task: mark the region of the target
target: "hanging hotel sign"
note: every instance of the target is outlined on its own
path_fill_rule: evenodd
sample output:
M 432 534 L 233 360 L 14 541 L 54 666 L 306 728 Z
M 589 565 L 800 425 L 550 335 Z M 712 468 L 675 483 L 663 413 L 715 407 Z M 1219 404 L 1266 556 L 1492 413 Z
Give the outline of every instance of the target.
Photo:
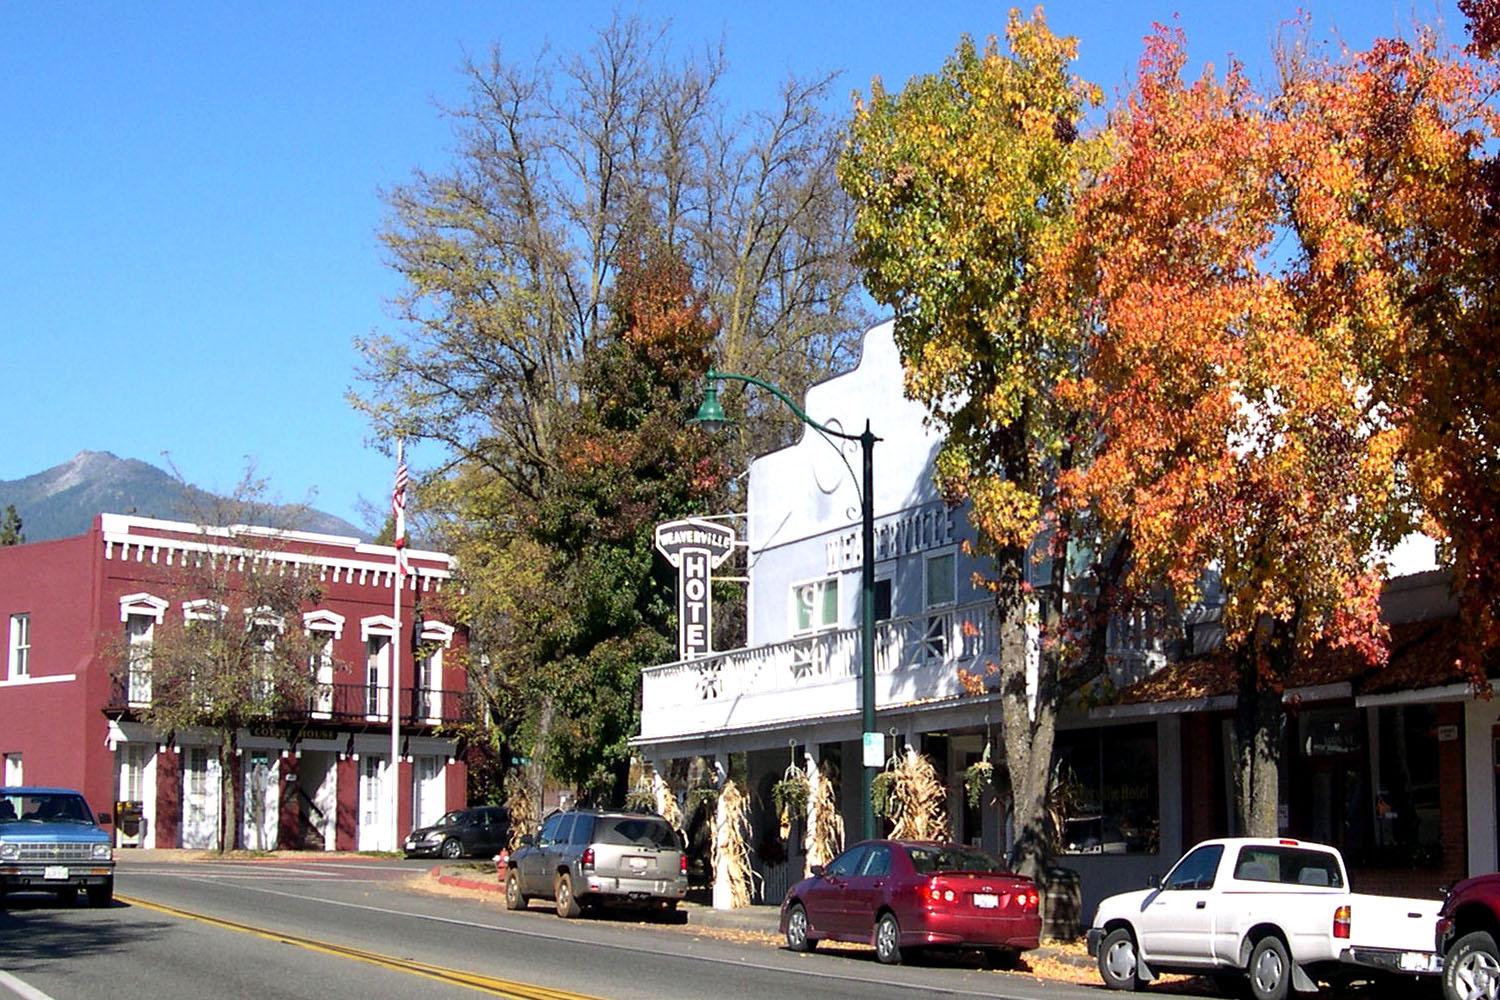
M 711 654 L 712 617 L 711 570 L 725 561 L 733 550 L 736 536 L 732 528 L 706 520 L 687 519 L 658 525 L 655 534 L 656 547 L 678 571 L 679 657 L 685 661 Z

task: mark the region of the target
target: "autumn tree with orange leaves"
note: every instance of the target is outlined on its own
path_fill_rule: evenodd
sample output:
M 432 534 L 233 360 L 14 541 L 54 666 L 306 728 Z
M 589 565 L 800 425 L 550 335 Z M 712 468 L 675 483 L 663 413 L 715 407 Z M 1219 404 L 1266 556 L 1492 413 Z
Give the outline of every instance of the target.
M 1238 66 L 1185 81 L 1186 46 L 1180 32 L 1161 28 L 1148 39 L 1137 83 L 1111 124 L 1116 159 L 1081 201 L 1075 240 L 1052 260 L 1044 308 L 1082 308 L 1091 330 L 1082 374 L 1060 386 L 1064 401 L 1090 414 L 1093 461 L 1059 477 L 1069 502 L 1111 525 L 1130 525 L 1137 584 L 1165 583 L 1184 607 L 1202 599 L 1206 578 L 1221 592 L 1226 647 L 1237 663 L 1236 792 L 1244 833 L 1276 835 L 1282 691 L 1292 666 L 1322 646 L 1349 650 L 1374 667 L 1387 655 L 1379 615 L 1380 555 L 1418 524 L 1435 487 L 1422 481 L 1424 463 L 1446 461 L 1422 388 L 1450 377 L 1431 359 L 1474 264 L 1468 181 L 1485 134 L 1481 84 L 1472 67 L 1424 33 L 1334 61 L 1303 48 L 1283 50 L 1281 89 L 1258 95 Z

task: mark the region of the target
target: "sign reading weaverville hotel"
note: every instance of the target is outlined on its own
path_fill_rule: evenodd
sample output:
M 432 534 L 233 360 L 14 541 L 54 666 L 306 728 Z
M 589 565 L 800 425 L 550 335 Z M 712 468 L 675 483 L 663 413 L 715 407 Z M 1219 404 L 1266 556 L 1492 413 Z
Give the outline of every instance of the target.
M 735 535 L 733 528 L 705 520 L 687 519 L 658 525 L 655 534 L 656 547 L 678 571 L 679 655 L 684 661 L 711 654 L 712 619 L 711 570 L 725 561 L 733 550 Z

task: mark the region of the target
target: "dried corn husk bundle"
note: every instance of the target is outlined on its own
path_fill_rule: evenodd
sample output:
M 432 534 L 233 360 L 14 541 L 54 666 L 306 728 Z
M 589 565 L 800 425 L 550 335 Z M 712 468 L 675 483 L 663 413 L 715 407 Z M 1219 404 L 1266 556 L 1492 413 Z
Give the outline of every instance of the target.
M 505 804 L 510 817 L 510 825 L 508 849 L 512 851 L 518 849 L 521 836 L 529 834 L 534 836 L 539 828 L 539 818 L 537 814 L 536 802 L 529 783 L 522 773 L 514 773 L 506 783 L 506 793 Z
M 893 821 L 892 839 L 946 840 L 950 837 L 946 809 L 947 791 L 931 761 L 908 746 L 903 754 L 895 763 L 887 815 Z
M 684 835 L 682 812 L 674 792 L 667 778 L 659 772 L 653 771 L 652 785 L 655 801 L 655 811 L 680 835 Z
M 749 846 L 750 827 L 748 801 L 733 780 L 725 782 L 718 799 L 714 828 L 713 849 L 713 865 L 716 879 L 726 879 L 730 892 L 730 904 L 734 909 L 751 905 L 754 874 L 751 864 Z
M 825 865 L 844 849 L 844 825 L 837 801 L 837 786 L 829 769 L 813 770 L 809 761 L 811 787 L 810 792 L 810 818 L 804 844 L 808 869 L 804 874 L 808 874 L 812 865 Z

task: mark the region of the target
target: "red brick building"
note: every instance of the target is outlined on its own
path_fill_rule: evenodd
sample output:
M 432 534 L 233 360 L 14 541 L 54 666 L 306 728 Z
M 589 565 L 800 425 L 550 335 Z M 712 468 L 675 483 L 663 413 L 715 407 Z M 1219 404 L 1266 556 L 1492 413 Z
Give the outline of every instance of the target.
M 184 561 L 239 552 L 227 531 L 182 523 L 106 514 L 83 536 L 0 548 L 0 624 L 7 644 L 0 665 L 0 783 L 78 787 L 98 812 L 124 802 L 114 830 L 120 847 L 216 847 L 219 827 L 219 736 L 208 730 L 161 733 L 140 720 L 150 696 L 150 679 L 119 675 L 114 662 L 123 643 L 148 642 L 167 616 L 193 617 L 197 603 L 181 594 Z M 451 727 L 474 717 L 458 655 L 463 639 L 444 606 L 454 567 L 442 553 L 408 550 L 414 575 L 403 578 L 400 635 L 394 613 L 395 550 L 346 537 L 279 531 L 273 558 L 317 572 L 321 597 L 297 622 L 317 643 L 309 668 L 318 683 L 307 706 L 279 712 L 238 732 L 241 815 L 236 817 L 241 841 L 251 848 L 392 849 L 388 781 L 398 782 L 400 834 L 465 804 L 466 774 Z M 400 760 L 391 768 L 390 670 L 393 657 L 399 665 Z

